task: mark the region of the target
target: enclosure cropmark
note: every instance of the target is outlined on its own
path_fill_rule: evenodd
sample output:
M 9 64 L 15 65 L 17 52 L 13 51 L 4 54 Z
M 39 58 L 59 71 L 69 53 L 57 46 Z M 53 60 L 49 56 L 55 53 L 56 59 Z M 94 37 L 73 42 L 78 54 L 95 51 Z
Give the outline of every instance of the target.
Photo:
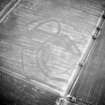
M 89 46 L 93 46 L 93 43 L 96 42 L 97 36 L 101 29 L 101 24 L 103 20 L 102 18 L 98 23 L 98 25 L 96 25 L 97 19 L 100 18 L 96 16 L 92 16 L 92 14 L 88 14 L 84 12 L 81 10 L 76 10 L 78 9 L 67 7 L 69 8 L 58 8 L 55 10 L 50 2 L 46 3 L 42 3 L 36 2 L 37 7 L 35 9 L 35 4 L 32 9 L 31 6 L 32 3 L 28 5 L 28 1 L 24 1 L 12 11 L 10 15 L 16 16 L 16 19 L 14 23 L 16 23 L 13 30 L 8 33 L 8 36 L 17 36 L 12 41 L 11 37 L 6 40 L 2 40 L 5 42 L 6 41 L 7 45 L 4 49 L 8 46 L 12 49 L 7 52 L 4 50 L 0 52 L 1 56 L 4 57 L 5 66 L 7 64 L 8 68 L 11 68 L 10 71 L 20 73 L 20 74 L 25 76 L 28 81 L 32 81 L 34 83 L 33 81 L 36 81 L 43 85 L 43 84 L 53 89 L 57 90 L 58 93 L 65 97 L 71 91 L 77 77 L 80 72 L 80 67 L 81 69 L 84 65 L 90 53 L 91 47 Z M 6 22 L 2 23 L 5 24 L 3 29 L 10 26 L 6 23 L 9 21 L 9 17 Z M 74 14 L 72 11 L 69 10 L 74 10 L 75 12 Z M 7 34 L 4 31 L 3 35 Z M 94 29 L 96 30 L 92 33 L 91 33 Z M 38 8 L 38 13 L 37 11 Z

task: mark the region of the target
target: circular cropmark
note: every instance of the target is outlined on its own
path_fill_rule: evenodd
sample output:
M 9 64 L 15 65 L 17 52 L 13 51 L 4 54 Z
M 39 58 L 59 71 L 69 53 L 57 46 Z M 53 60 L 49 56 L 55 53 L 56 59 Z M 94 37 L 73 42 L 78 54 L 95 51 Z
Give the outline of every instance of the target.
M 73 52 L 73 46 L 76 50 L 77 49 L 78 53 L 80 53 L 77 48 L 76 46 L 72 44 L 72 42 L 67 38 L 69 37 L 56 36 L 58 37 L 53 37 L 49 38 L 45 43 L 44 42 L 38 51 L 37 55 L 37 59 L 38 67 L 41 69 L 42 73 L 48 77 L 52 78 L 56 77 L 54 75 L 55 73 L 56 76 L 64 73 L 70 69 L 72 67 L 69 67 L 75 63 L 76 62 L 70 62 L 72 58 L 72 55 L 75 54 L 75 56 L 79 55 L 74 53 L 76 52 Z

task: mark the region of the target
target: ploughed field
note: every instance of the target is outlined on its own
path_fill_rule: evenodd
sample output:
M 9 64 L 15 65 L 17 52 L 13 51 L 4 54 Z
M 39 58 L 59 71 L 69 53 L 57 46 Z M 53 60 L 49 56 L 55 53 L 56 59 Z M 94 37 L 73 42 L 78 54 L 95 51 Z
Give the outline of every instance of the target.
M 96 24 L 102 11 L 102 9 L 98 2 L 92 2 L 84 0 L 80 0 L 78 3 L 78 0 L 65 0 L 65 2 L 62 0 L 22 0 L 21 2 L 8 16 L 0 25 L 0 66 L 1 70 L 17 73 L 17 74 L 30 79 L 32 82 L 37 81 L 61 92 L 65 91 L 68 85 L 70 77 L 72 76 L 74 71 L 78 68 L 78 63 L 83 55 L 87 47 L 92 36 L 92 31 L 96 28 Z

